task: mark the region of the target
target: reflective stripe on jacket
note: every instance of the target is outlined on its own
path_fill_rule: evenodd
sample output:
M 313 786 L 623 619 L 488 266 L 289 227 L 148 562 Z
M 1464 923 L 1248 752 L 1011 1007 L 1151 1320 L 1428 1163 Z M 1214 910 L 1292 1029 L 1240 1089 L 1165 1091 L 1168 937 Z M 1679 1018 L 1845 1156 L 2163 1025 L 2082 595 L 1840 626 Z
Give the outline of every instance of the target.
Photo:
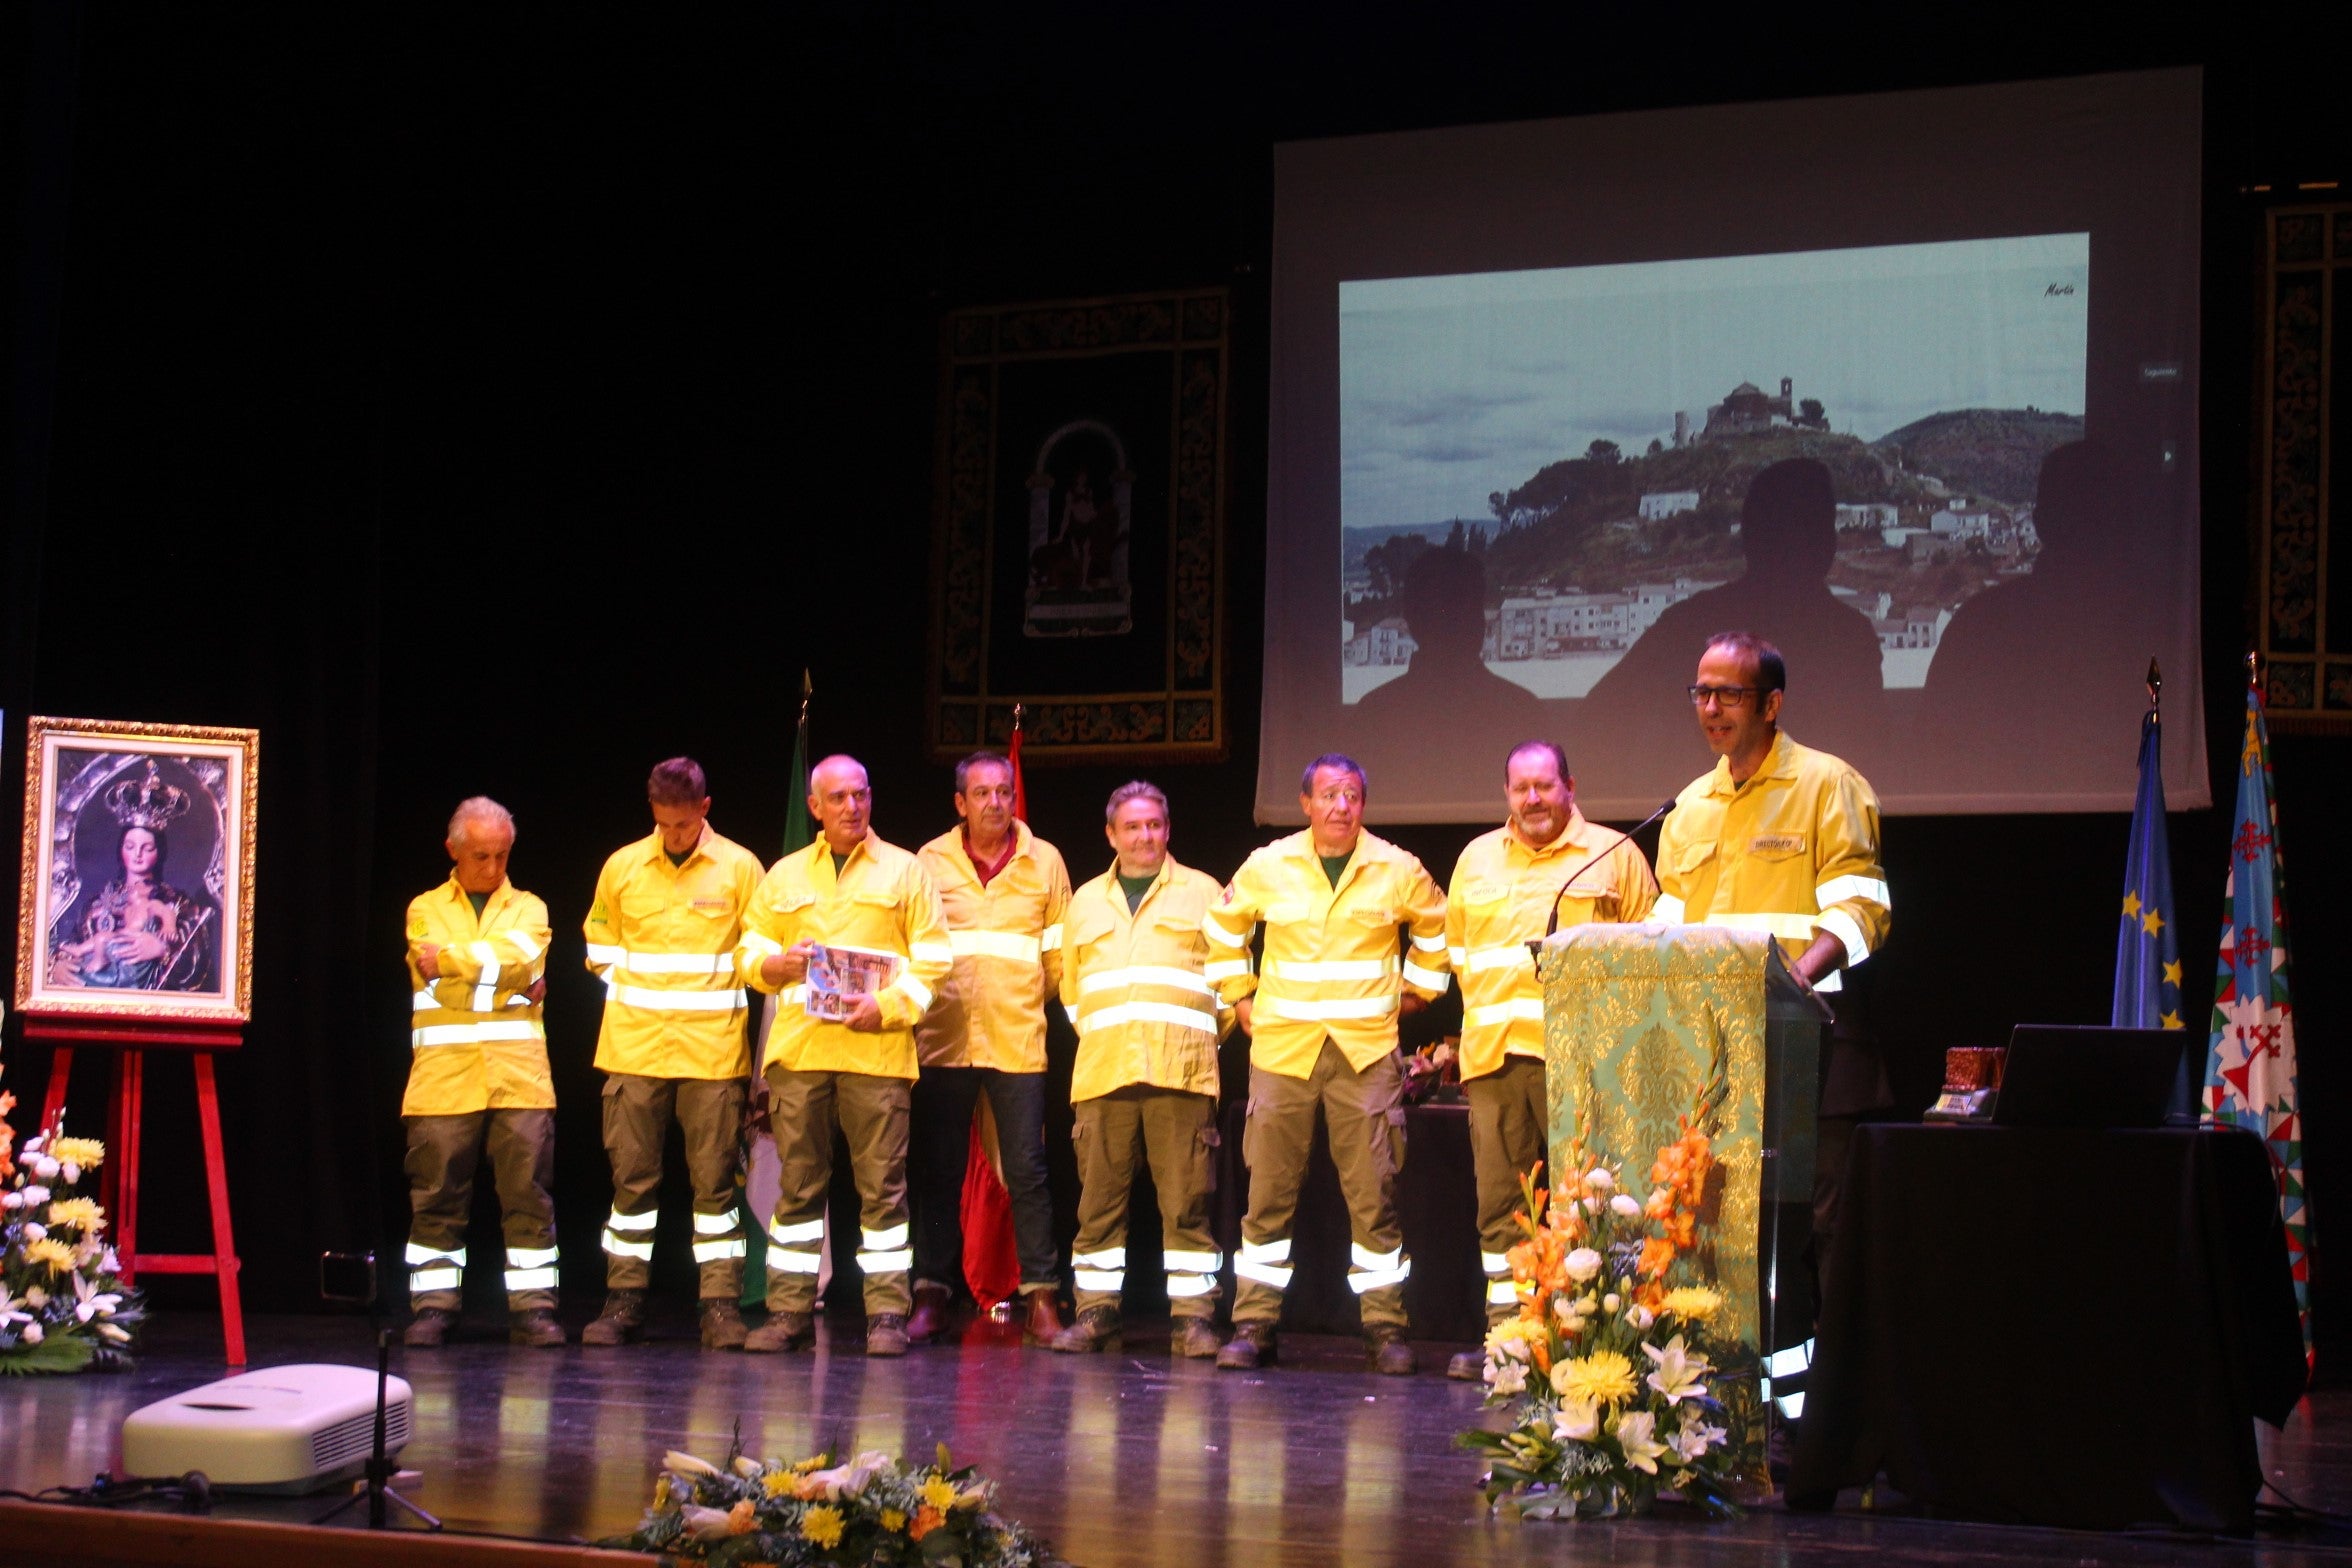
M 736 972 L 734 953 L 742 934 L 743 913 L 763 873 L 752 853 L 710 829 L 705 823 L 701 840 L 682 865 L 671 865 L 657 832 L 616 852 L 605 862 L 585 925 L 587 968 L 606 983 L 606 999 L 594 1065 L 606 1073 L 709 1080 L 741 1078 L 750 1067 L 746 1040 L 747 994 Z
M 1567 828 L 1547 846 L 1532 849 L 1507 825 L 1473 839 L 1460 856 L 1449 887 L 1446 916 L 1449 957 L 1464 998 L 1459 1074 L 1466 1080 L 1500 1071 L 1508 1054 L 1544 1058 L 1542 987 L 1527 943 L 1543 939 L 1555 898 L 1558 902 L 1560 930 L 1591 922 L 1635 922 L 1646 918 L 1657 896 L 1657 885 L 1638 845 L 1614 831 L 1588 822 L 1572 804 Z
M 1202 921 L 1222 895 L 1214 879 L 1169 857 L 1132 914 L 1114 866 L 1071 896 L 1060 995 L 1079 1037 L 1070 1092 L 1074 1103 L 1137 1084 L 1216 1096 L 1220 1090 L 1217 1043 L 1232 1017 L 1203 973 L 1211 952 Z
M 869 833 L 853 849 L 838 874 L 823 838 L 777 862 L 755 889 L 735 956 L 738 974 L 753 988 L 778 996 L 760 1062 L 796 1071 L 841 1071 L 913 1079 L 919 1075 L 913 1029 L 950 969 L 953 955 L 936 891 L 914 855 Z M 806 982 L 779 986 L 759 974 L 765 960 L 805 941 L 899 955 L 899 978 L 878 994 L 884 1028 L 866 1035 L 806 1013 Z
M 1045 1005 L 1060 987 L 1066 910 L 1071 896 L 1069 878 L 1060 853 L 1017 820 L 1012 823 L 1014 848 L 1003 868 L 983 887 L 966 849 L 960 827 L 923 845 L 916 855 L 938 891 L 955 959 L 935 1004 L 917 1025 L 918 1052 L 923 1066 L 982 1067 L 1023 1074 L 1046 1070 Z
M 1770 933 L 1792 961 L 1809 947 L 1817 931 L 1829 931 L 1845 945 L 1847 966 L 1860 963 L 1884 941 L 1890 926 L 1890 897 L 1880 856 L 1879 805 L 1870 785 L 1843 759 L 1796 744 L 1782 731 L 1762 765 L 1743 787 L 1732 784 L 1727 759 L 1683 790 L 1661 833 L 1658 869 L 1662 890 L 1653 919 Z M 1830 974 L 1817 989 L 1835 991 L 1838 976 Z
M 1444 897 L 1418 858 L 1369 832 L 1362 833 L 1335 886 L 1325 875 L 1306 829 L 1254 851 L 1203 923 L 1212 951 L 1207 973 L 1229 1005 L 1253 994 L 1251 1064 L 1290 1077 L 1307 1078 L 1327 1035 L 1359 1072 L 1396 1047 L 1400 986 L 1432 1001 L 1443 995 L 1447 982 Z M 1266 928 L 1263 973 L 1251 975 L 1247 953 L 1252 930 L 1262 920 Z M 1406 929 L 1401 962 L 1399 926 Z
M 546 1051 L 541 1006 L 527 994 L 543 974 L 551 932 L 544 902 L 504 881 L 488 898 L 479 917 L 453 875 L 447 883 L 411 901 L 406 921 L 407 965 L 411 988 L 411 1069 L 401 1109 L 403 1116 L 459 1115 L 490 1109 L 547 1109 L 556 1104 Z M 428 983 L 416 965 L 420 946 L 438 944 L 438 979 Z

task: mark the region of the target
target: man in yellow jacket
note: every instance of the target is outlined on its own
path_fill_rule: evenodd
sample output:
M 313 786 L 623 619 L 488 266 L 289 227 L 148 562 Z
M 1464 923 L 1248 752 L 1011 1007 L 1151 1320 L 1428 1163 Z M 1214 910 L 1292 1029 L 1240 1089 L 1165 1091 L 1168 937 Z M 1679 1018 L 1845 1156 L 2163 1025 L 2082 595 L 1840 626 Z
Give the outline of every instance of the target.
M 1213 1323 L 1222 1258 L 1209 1227 L 1208 1204 L 1214 1187 L 1215 1109 L 1219 1087 L 1218 1040 L 1231 1017 L 1203 972 L 1210 956 L 1203 921 L 1222 896 L 1213 877 L 1175 862 L 1170 853 L 1167 797 L 1153 784 L 1134 780 L 1112 792 L 1106 810 L 1106 836 L 1116 856 L 1111 867 L 1071 896 L 1059 995 L 1080 1038 L 1071 1085 L 1081 1194 L 1073 1258 L 1077 1321 L 1051 1342 L 1055 1351 L 1090 1352 L 1118 1348 L 1130 1189 L 1140 1157 L 1149 1163 L 1162 1217 L 1162 1259 L 1175 1330 L 1170 1349 L 1185 1357 L 1212 1357 L 1220 1350 Z
M 1533 740 L 1516 747 L 1506 758 L 1506 823 L 1465 846 L 1449 884 L 1446 917 L 1449 956 L 1464 996 L 1459 1071 L 1469 1107 L 1481 1260 L 1489 1324 L 1515 1314 L 1518 1305 L 1506 1252 L 1521 1239 L 1515 1217 L 1522 1204 L 1519 1179 L 1543 1158 L 1548 1120 L 1542 992 L 1529 943 L 1543 940 L 1557 908 L 1559 929 L 1594 922 L 1637 922 L 1647 917 L 1658 891 L 1647 860 L 1630 838 L 1582 818 L 1564 751 L 1554 742 Z M 1483 1375 L 1484 1353 L 1470 1350 L 1449 1361 L 1448 1376 L 1475 1381 Z
M 749 1059 L 746 1039 L 747 997 L 733 962 L 746 908 L 763 872 L 753 854 L 709 828 L 706 775 L 694 759 L 677 756 L 654 767 L 647 786 L 654 832 L 610 855 L 601 872 L 585 927 L 587 968 L 605 982 L 607 996 L 594 1066 L 606 1074 L 601 1119 L 615 1193 L 603 1237 L 608 1297 L 602 1313 L 582 1330 L 583 1345 L 621 1345 L 642 1335 L 666 1136 L 673 1119 L 681 1129 L 693 1195 L 693 1254 L 699 1270 L 700 1338 L 705 1348 L 740 1349 L 747 1332 L 738 1307 L 744 1252 L 737 1178 Z
M 505 1289 L 513 1344 L 559 1347 L 566 1339 L 555 1318 L 558 1256 L 552 1196 L 555 1097 L 546 1052 L 541 1007 L 550 926 L 543 901 L 512 886 L 505 874 L 516 831 L 508 810 L 484 796 L 462 801 L 449 823 L 445 846 L 455 866 L 449 882 L 410 901 L 405 929 L 412 1007 L 412 1065 L 402 1106 L 412 1221 L 406 1252 L 412 1314 L 403 1342 L 417 1348 L 439 1347 L 458 1320 L 474 1177 L 486 1148 L 502 1212 Z
M 1785 662 L 1775 646 L 1742 631 L 1716 637 L 1703 652 L 1690 693 L 1704 738 L 1719 759 L 1715 768 L 1682 790 L 1660 836 L 1658 870 L 1662 891 L 1652 918 L 1770 933 L 1798 973 L 1822 994 L 1842 991 L 1841 971 L 1859 964 L 1885 941 L 1891 923 L 1889 890 L 1881 862 L 1878 801 L 1869 783 L 1843 759 L 1799 745 L 1777 728 L 1788 679 Z M 1884 1071 L 1856 1009 L 1840 998 L 1823 1061 L 1816 1150 L 1814 1257 L 1826 1258 L 1848 1146 L 1856 1121 L 1892 1101 Z
M 1061 854 L 1015 818 L 1012 765 L 999 753 L 979 752 L 957 763 L 954 803 L 961 825 L 923 845 L 917 856 L 937 889 L 955 958 L 951 973 L 916 1031 L 922 1073 L 913 1091 L 909 1175 L 915 1223 L 913 1341 L 924 1342 L 944 1331 L 962 1269 L 961 1199 L 976 1101 L 985 1092 L 993 1114 L 1019 1258 L 1025 1344 L 1045 1344 L 1064 1329 L 1058 1308 L 1059 1268 L 1044 1147 L 1046 1000 L 1059 990 L 1069 880 Z
M 766 1321 L 748 1334 L 745 1350 L 776 1353 L 804 1344 L 811 1337 L 835 1127 L 847 1143 L 861 1206 L 860 1248 L 869 1356 L 905 1355 L 910 1247 L 905 1178 L 910 1090 L 918 1071 L 913 1025 L 930 1006 L 954 959 L 937 894 L 914 855 L 873 835 L 868 772 L 853 758 L 836 755 L 813 768 L 807 802 L 821 835 L 771 868 L 754 893 L 735 955 L 738 972 L 751 987 L 778 996 L 762 1057 L 781 1172 L 777 1207 L 768 1231 Z M 843 986 L 845 967 L 863 972 Z
M 1253 1040 L 1244 1155 L 1252 1176 L 1236 1269 L 1235 1333 L 1216 1359 L 1220 1368 L 1251 1369 L 1274 1359 L 1277 1320 L 1291 1273 L 1291 1228 L 1319 1110 L 1352 1220 L 1350 1287 L 1358 1294 L 1370 1362 L 1382 1374 L 1409 1375 L 1415 1368 L 1401 1286 L 1410 1273 L 1395 1202 L 1395 1185 L 1404 1155 L 1403 1071 L 1398 1056 L 1398 1020 L 1443 995 L 1447 980 L 1444 897 L 1416 857 L 1362 829 L 1367 784 L 1361 767 L 1345 756 L 1325 755 L 1306 768 L 1299 797 L 1308 829 L 1259 849 L 1246 862 L 1202 924 L 1212 952 L 1206 971 Z M 1262 974 L 1250 974 L 1248 943 L 1261 920 L 1267 929 Z

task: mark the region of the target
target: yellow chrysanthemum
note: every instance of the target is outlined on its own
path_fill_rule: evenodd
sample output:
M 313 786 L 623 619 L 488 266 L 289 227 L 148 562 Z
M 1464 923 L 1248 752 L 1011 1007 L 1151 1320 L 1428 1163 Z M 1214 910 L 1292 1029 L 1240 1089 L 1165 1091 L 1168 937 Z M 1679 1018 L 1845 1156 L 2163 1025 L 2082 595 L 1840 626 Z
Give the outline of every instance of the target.
M 1724 1298 L 1716 1291 L 1705 1287 L 1685 1286 L 1669 1291 L 1661 1304 L 1663 1310 L 1687 1321 L 1705 1321 L 1721 1308 Z
M 762 1474 L 761 1485 L 764 1492 L 769 1498 L 777 1498 L 792 1494 L 795 1483 L 793 1473 L 789 1471 L 775 1471 Z
M 880 1521 L 886 1532 L 895 1534 L 903 1530 L 907 1524 L 908 1516 L 899 1510 L 885 1507 L 880 1514 Z
M 97 1167 L 103 1161 L 104 1147 L 100 1140 L 80 1137 L 59 1137 L 51 1142 L 44 1151 L 62 1164 L 72 1164 L 86 1172 Z
M 1633 1368 L 1629 1358 L 1615 1352 L 1604 1350 L 1556 1365 L 1551 1376 L 1555 1392 L 1566 1400 L 1579 1400 L 1598 1406 L 1616 1406 L 1632 1399 L 1638 1390 Z
M 88 1234 L 104 1228 L 105 1221 L 101 1207 L 92 1199 L 80 1197 L 53 1200 L 48 1207 L 47 1222 L 51 1227 L 65 1226 Z
M 1547 1331 L 1540 1322 L 1522 1316 L 1515 1316 L 1500 1321 L 1489 1329 L 1484 1347 L 1491 1352 L 1515 1342 L 1538 1342 L 1546 1339 Z
M 839 1543 L 844 1532 L 844 1520 L 839 1510 L 826 1504 L 808 1509 L 802 1518 L 800 1529 L 803 1537 L 823 1549 L 830 1549 Z
M 27 1245 L 23 1255 L 28 1265 L 45 1266 L 56 1273 L 67 1274 L 73 1272 L 75 1265 L 74 1248 L 54 1237 L 45 1237 Z
M 943 1513 L 953 1506 L 957 1496 L 956 1489 L 953 1484 L 942 1477 L 935 1475 L 924 1481 L 920 1489 L 921 1500 L 927 1505 Z

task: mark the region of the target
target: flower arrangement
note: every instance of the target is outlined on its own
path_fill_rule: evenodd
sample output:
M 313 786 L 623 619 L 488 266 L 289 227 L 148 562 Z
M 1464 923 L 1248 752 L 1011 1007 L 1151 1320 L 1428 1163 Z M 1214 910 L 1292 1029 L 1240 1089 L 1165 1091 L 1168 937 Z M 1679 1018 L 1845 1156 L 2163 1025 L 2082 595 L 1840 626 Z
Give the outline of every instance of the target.
M 121 1351 L 143 1314 L 136 1295 L 120 1286 L 117 1255 L 103 1240 L 106 1218 L 97 1202 L 69 1191 L 104 1160 L 104 1146 L 96 1140 L 62 1137 L 53 1128 L 29 1138 L 18 1152 L 6 1116 L 14 1105 L 14 1096 L 0 1091 L 0 1375 L 79 1371 L 95 1363 L 112 1368 L 125 1364 Z
M 970 1468 L 952 1468 L 948 1448 L 940 1444 L 934 1464 L 911 1469 L 881 1451 L 862 1452 L 843 1463 L 832 1449 L 791 1464 L 743 1455 L 738 1444 L 723 1468 L 674 1450 L 666 1455 L 649 1510 L 636 1532 L 605 1545 L 704 1561 L 722 1568 L 801 1568 L 805 1565 L 959 1565 L 963 1568 L 1045 1568 L 1060 1562 L 1045 1542 L 993 1512 L 995 1486 Z
M 1719 1517 L 1731 1515 L 1742 1424 L 1717 1395 L 1714 1383 L 1732 1349 L 1713 1327 L 1724 1300 L 1699 1274 L 1700 1210 L 1713 1160 L 1703 1126 L 1713 1087 L 1653 1161 L 1646 1200 L 1622 1191 L 1621 1169 L 1589 1156 L 1589 1122 L 1581 1118 L 1556 1188 L 1539 1187 L 1540 1165 L 1521 1179 L 1527 1207 L 1518 1217 L 1527 1237 L 1508 1253 L 1520 1303 L 1518 1315 L 1494 1326 L 1485 1343 L 1488 1404 L 1513 1408 L 1507 1431 L 1465 1431 L 1458 1442 L 1493 1457 L 1481 1487 L 1487 1502 L 1526 1517 L 1603 1517 L 1644 1512 L 1666 1491 Z

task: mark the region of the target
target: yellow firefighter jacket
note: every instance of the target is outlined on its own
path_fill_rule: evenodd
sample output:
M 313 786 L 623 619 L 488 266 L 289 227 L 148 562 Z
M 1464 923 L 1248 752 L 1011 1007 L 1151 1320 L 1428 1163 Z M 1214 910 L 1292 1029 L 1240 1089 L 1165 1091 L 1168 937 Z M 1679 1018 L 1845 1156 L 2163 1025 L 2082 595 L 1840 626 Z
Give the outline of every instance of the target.
M 1446 915 L 1449 956 L 1463 993 L 1464 1020 L 1460 1048 L 1460 1076 L 1466 1080 L 1500 1071 L 1508 1054 L 1544 1058 L 1542 988 L 1528 944 L 1543 939 L 1556 898 L 1559 930 L 1593 922 L 1637 922 L 1647 917 L 1658 891 L 1646 858 L 1630 838 L 1588 822 L 1572 804 L 1568 825 L 1549 845 L 1532 849 L 1507 825 L 1473 839 L 1460 856 L 1449 888 Z
M 1222 892 L 1212 877 L 1169 858 L 1132 914 L 1114 866 L 1073 893 L 1066 919 L 1065 957 L 1060 982 L 1060 997 L 1079 1038 L 1070 1091 L 1074 1104 L 1135 1084 L 1216 1096 L 1220 1086 L 1216 1046 L 1232 1017 L 1203 972 L 1212 951 L 1202 923 Z
M 955 962 L 932 1008 L 916 1026 L 918 1050 L 923 1067 L 986 1067 L 1007 1072 L 1042 1073 L 1046 1066 L 1045 1004 L 1061 985 L 1065 911 L 1071 896 L 1067 871 L 1059 852 L 1017 820 L 1011 823 L 1015 846 L 1005 866 L 983 887 L 965 846 L 960 826 L 923 845 L 916 855 L 938 892 Z
M 1285 1076 L 1308 1078 L 1327 1035 L 1359 1072 L 1396 1048 L 1399 984 L 1432 1001 L 1443 995 L 1447 983 L 1444 898 L 1418 858 L 1369 832 L 1362 833 L 1335 887 L 1326 877 L 1307 829 L 1254 851 L 1203 923 L 1212 953 L 1207 973 L 1228 1005 L 1253 994 L 1251 1064 Z M 1251 975 L 1247 952 L 1253 927 L 1262 920 L 1266 928 L 1262 973 Z M 1407 927 L 1410 943 L 1399 969 L 1399 926 Z
M 407 962 L 412 991 L 412 1066 L 401 1109 L 404 1116 L 460 1115 L 484 1110 L 553 1108 L 556 1102 L 546 1052 L 541 1005 L 527 994 L 543 974 L 551 932 L 544 902 L 504 881 L 488 898 L 479 919 L 453 874 L 447 883 L 411 901 L 406 922 Z M 438 978 L 428 983 L 417 966 L 420 947 L 438 944 Z
M 1792 961 L 1810 945 L 1816 931 L 1830 931 L 1845 945 L 1847 966 L 1860 963 L 1884 940 L 1890 925 L 1889 891 L 1880 860 L 1878 802 L 1869 784 L 1843 759 L 1796 744 L 1782 731 L 1761 767 L 1743 786 L 1733 784 L 1726 759 L 1682 791 L 1661 832 L 1658 867 L 1662 893 L 1652 913 L 1653 919 L 1766 932 L 1777 938 Z M 1837 990 L 1834 972 L 1816 988 Z
M 913 1079 L 919 1076 L 913 1026 L 930 1005 L 954 958 L 936 891 L 914 855 L 869 833 L 853 849 L 838 873 L 824 838 L 784 858 L 771 868 L 754 893 L 735 955 L 738 973 L 752 988 L 778 995 L 762 1057 L 762 1067 L 777 1065 L 793 1071 L 837 1071 Z M 898 978 L 878 994 L 884 1028 L 879 1033 L 864 1034 L 806 1013 L 806 982 L 781 987 L 760 977 L 763 961 L 804 941 L 896 955 L 902 959 Z
M 758 859 L 703 824 L 702 839 L 681 865 L 671 865 L 657 832 L 610 855 L 602 870 L 585 927 L 588 969 L 606 983 L 606 1000 L 594 1066 L 607 1073 L 712 1080 L 741 1078 L 750 1067 L 745 1035 L 747 996 L 736 974 L 734 951 L 741 937 L 743 912 L 763 874 Z

